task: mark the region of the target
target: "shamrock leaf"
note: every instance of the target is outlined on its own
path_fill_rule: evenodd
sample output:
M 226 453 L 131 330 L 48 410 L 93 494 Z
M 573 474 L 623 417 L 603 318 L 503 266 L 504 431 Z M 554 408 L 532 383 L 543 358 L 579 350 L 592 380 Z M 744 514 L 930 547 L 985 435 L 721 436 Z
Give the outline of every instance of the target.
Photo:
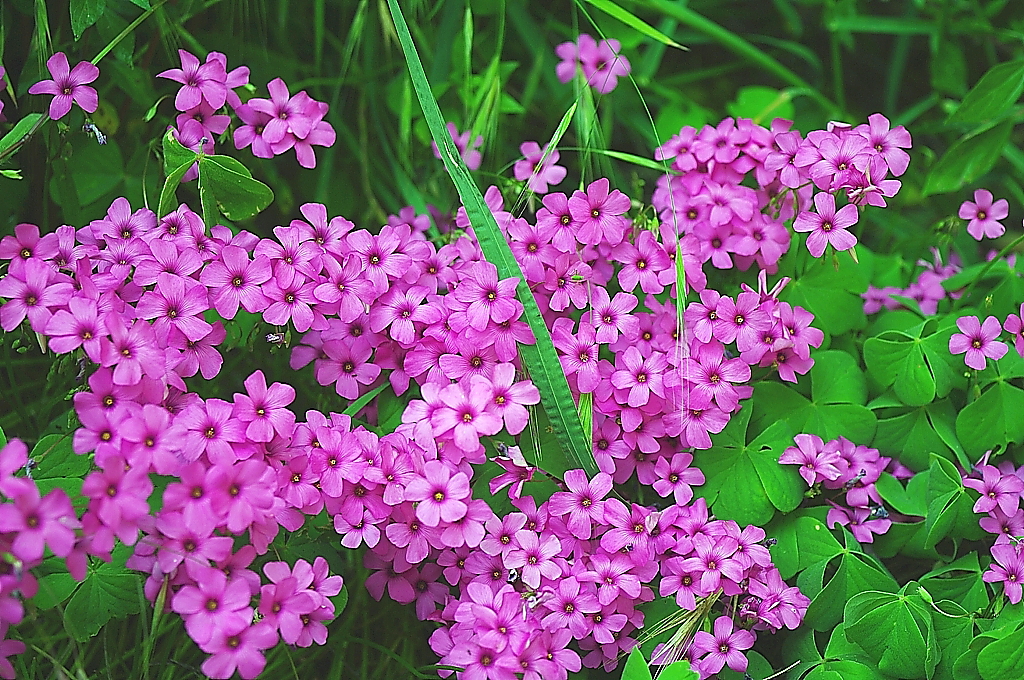
M 815 365 L 810 371 L 812 386 L 810 400 L 791 388 L 775 382 L 762 382 L 755 385 L 753 426 L 763 428 L 777 421 L 787 421 L 793 431 L 816 434 L 826 440 L 843 436 L 858 444 L 870 442 L 876 430 L 876 416 L 865 406 L 867 393 L 866 378 L 851 355 L 836 349 L 815 354 Z
M 970 403 L 961 411 L 956 420 L 956 433 L 969 457 L 978 458 L 988 450 L 1014 443 L 1024 442 L 1024 390 L 1011 385 L 1001 377 L 977 399 Z
M 885 674 L 903 678 L 931 678 L 939 659 L 930 608 L 916 591 L 918 585 L 912 581 L 897 593 L 885 592 L 863 592 L 854 596 L 847 602 L 844 614 L 844 624 L 848 639 L 856 642 L 877 665 L 878 670 Z
M 784 421 L 775 422 L 750 442 L 746 441 L 751 409 L 741 409 L 720 434 L 714 436 L 712 449 L 695 453 L 694 465 L 704 471 L 706 483 L 694 492 L 705 498 L 716 516 L 723 519 L 732 519 L 742 524 L 763 524 L 771 520 L 776 510 L 789 513 L 801 503 L 804 490 L 802 481 L 794 469 L 777 463 L 781 453 L 793 443 L 793 433 Z

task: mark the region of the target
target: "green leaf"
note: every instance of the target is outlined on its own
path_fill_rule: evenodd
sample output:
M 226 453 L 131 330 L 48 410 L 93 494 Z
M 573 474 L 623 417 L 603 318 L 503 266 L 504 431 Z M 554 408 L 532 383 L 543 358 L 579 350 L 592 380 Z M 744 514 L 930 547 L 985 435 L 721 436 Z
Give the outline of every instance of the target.
M 1024 629 L 1019 629 L 1011 634 L 990 644 L 980 651 L 977 658 L 977 664 L 978 670 L 984 680 L 1003 680 L 1024 677 Z
M 977 525 L 977 519 L 973 511 L 974 502 L 968 493 L 956 468 L 951 462 L 940 456 L 933 454 L 929 471 L 928 482 L 925 497 L 928 508 L 925 523 L 926 534 L 925 547 L 932 547 L 952 532 L 957 537 L 976 537 L 981 535 Z
M 645 659 L 638 646 L 636 646 L 631 651 L 628 657 L 621 676 L 622 680 L 653 680 L 652 675 Z
M 763 382 L 755 384 L 753 425 L 762 428 L 777 420 L 786 420 L 794 431 L 816 434 L 827 440 L 843 436 L 855 442 L 869 442 L 874 435 L 876 424 L 875 414 L 863 405 L 866 400 L 866 382 L 863 374 L 850 355 L 837 349 L 815 353 L 815 363 L 810 372 L 812 387 L 810 400 L 789 387 L 775 382 Z
M 542 402 L 563 451 L 558 456 L 552 451 L 536 463 L 556 475 L 573 468 L 582 468 L 590 475 L 596 474 L 598 469 L 591 450 L 591 438 L 584 432 L 565 376 L 541 313 L 509 246 L 453 142 L 432 92 L 407 24 L 397 0 L 387 0 L 418 100 L 448 173 L 456 187 L 484 256 L 497 267 L 499 278 L 518 277 L 517 293 L 524 307 L 524 316 L 535 337 L 536 345 L 519 345 L 524 365 L 541 394 Z
M 86 578 L 72 596 L 65 609 L 64 624 L 66 630 L 75 640 L 84 641 L 94 635 L 112 618 L 120 618 L 140 612 L 139 586 L 141 578 L 137 572 L 125 568 L 124 562 L 132 554 L 132 548 L 121 545 L 114 550 L 112 562 L 89 568 Z
M 929 455 L 934 452 L 951 459 L 953 454 L 933 427 L 927 407 L 918 407 L 906 413 L 889 418 L 879 420 L 875 437 L 872 443 L 873 447 L 885 452 L 897 452 L 901 463 L 916 471 L 926 469 L 930 463 Z
M 86 29 L 93 25 L 102 15 L 106 8 L 106 0 L 70 0 L 70 15 L 72 30 L 74 35 L 75 41 L 79 40 Z
M 922 192 L 924 196 L 940 193 L 946 193 L 959 190 L 966 184 L 973 182 L 991 169 L 999 158 L 1013 128 L 1013 122 L 1007 121 L 982 131 L 968 134 L 956 142 L 935 164 L 929 172 Z
M 998 64 L 987 71 L 978 82 L 967 94 L 959 106 L 947 119 L 947 124 L 981 124 L 1001 117 L 1016 103 L 1024 89 L 1024 59 Z
M 805 616 L 804 623 L 816 630 L 822 631 L 829 630 L 842 620 L 844 605 L 857 594 L 869 591 L 897 592 L 898 585 L 891 575 L 866 555 L 858 551 L 846 549 L 841 555 L 838 568 L 832 578 L 820 591 L 815 594 Z M 807 594 L 805 585 L 811 588 L 820 587 L 827 562 L 823 562 L 804 571 L 798 581 L 799 588 Z
M 162 147 L 164 158 L 164 171 L 165 175 L 169 175 L 176 171 L 183 165 L 190 166 L 200 158 L 201 154 L 186 148 L 174 137 L 173 130 L 169 129 L 162 138 Z
M 904 488 L 900 481 L 887 472 L 883 472 L 875 483 L 875 487 L 881 497 L 898 512 L 911 516 L 925 517 L 927 510 L 925 499 L 921 493 L 912 493 L 910 486 Z M 912 479 L 922 478 L 926 484 L 927 472 L 916 476 Z
M 780 273 L 794 278 L 780 294 L 780 299 L 803 307 L 815 315 L 814 325 L 831 335 L 841 335 L 851 330 L 863 328 L 866 324 L 866 317 L 863 312 L 863 300 L 859 295 L 867 290 L 868 282 L 866 267 L 844 257 L 841 268 L 837 270 L 832 263 L 822 260 L 814 262 L 803 272 L 796 271 L 795 267 L 798 257 L 802 257 L 801 249 L 793 248 L 780 264 Z
M 592 5 L 637 31 L 665 45 L 683 50 L 689 49 L 676 42 L 663 33 L 609 0 L 586 0 Z
M 658 675 L 658 680 L 700 680 L 700 674 L 693 670 L 687 661 L 681 660 L 673 663 L 663 668 Z M 754 656 L 760 656 L 755 652 L 749 652 L 748 654 Z
M 784 579 L 789 579 L 798 572 L 813 565 L 827 562 L 843 551 L 843 547 L 827 528 L 824 521 L 809 516 L 789 515 L 778 517 L 774 526 L 765 531 L 779 542 L 770 550 L 775 564 Z
M 109 139 L 106 145 L 98 145 L 93 141 L 82 139 L 75 142 L 73 154 L 68 161 L 68 167 L 73 185 L 81 206 L 86 206 L 104 197 L 119 186 L 124 178 L 124 162 L 117 140 Z
M 935 606 L 950 616 L 936 613 L 932 615 L 933 624 L 935 629 L 937 646 L 942 652 L 932 680 L 959 680 L 960 676 L 954 672 L 954 665 L 958 658 L 968 650 L 970 642 L 974 634 L 974 622 L 967 609 L 952 601 L 944 599 L 935 602 Z
M 758 85 L 741 87 L 735 101 L 726 105 L 727 113 L 736 118 L 749 118 L 761 125 L 770 124 L 775 117 L 792 120 L 795 113 L 795 108 L 792 102 L 793 95 L 790 90 L 777 90 L 769 87 Z
M 1024 440 L 1024 391 L 1005 382 L 1000 381 L 991 386 L 977 399 L 970 403 L 961 411 L 956 420 L 956 433 L 968 456 L 973 459 L 980 457 L 985 451 L 1011 443 L 1019 443 Z
M 244 165 L 230 156 L 215 155 L 201 157 L 199 161 L 199 181 L 200 189 L 210 191 L 215 199 L 217 207 L 224 216 L 233 221 L 246 219 L 254 216 L 270 205 L 274 198 L 273 191 L 265 184 L 255 179 Z
M 158 207 L 158 216 L 162 217 L 174 211 L 177 207 L 176 191 L 184 176 L 192 165 L 189 163 L 185 163 L 172 172 L 166 179 L 161 191 Z
M 28 456 L 36 462 L 31 476 L 36 479 L 41 479 L 83 476 L 92 467 L 88 456 L 76 454 L 73 450 L 73 437 L 69 434 L 52 434 L 44 437 L 37 442 Z
M 864 592 L 853 597 L 846 605 L 844 617 L 845 629 L 848 639 L 857 643 L 877 664 L 878 669 L 883 673 L 901 678 L 918 678 L 931 677 L 938 659 L 935 649 L 935 634 L 929 609 L 918 594 L 907 595 L 906 590 L 917 585 L 912 582 L 897 594 L 885 592 Z
M 717 517 L 734 520 L 742 524 L 765 524 L 774 516 L 776 509 L 786 512 L 794 510 L 803 499 L 804 485 L 796 470 L 790 466 L 778 465 L 778 458 L 786 448 L 793 445 L 793 433 L 785 422 L 776 422 L 748 444 L 746 438 L 751 409 L 744 409 L 735 414 L 721 434 L 712 436 L 713 444 L 712 449 L 695 452 L 694 464 L 705 473 L 706 482 L 694 492 L 705 498 Z
M 39 113 L 30 113 L 19 120 L 15 125 L 0 141 L 0 157 L 5 156 L 7 151 L 15 145 L 21 142 L 44 114 Z
M 924 349 L 920 337 L 897 331 L 886 331 L 877 337 L 869 338 L 864 344 L 864 355 L 865 363 L 874 378 L 885 386 L 892 386 L 897 396 L 906 404 L 912 406 L 919 406 L 930 403 L 936 396 L 935 380 L 925 359 Z
M 39 579 L 39 589 L 37 593 L 32 599 L 33 604 L 43 610 L 52 609 L 66 600 L 79 587 L 79 583 L 66 571 L 47 574 Z
M 976 611 L 988 605 L 989 599 L 976 552 L 972 552 L 948 564 L 937 567 L 920 578 L 921 585 L 926 588 L 935 600 L 948 600 L 969 611 Z M 934 617 L 937 622 L 940 617 Z

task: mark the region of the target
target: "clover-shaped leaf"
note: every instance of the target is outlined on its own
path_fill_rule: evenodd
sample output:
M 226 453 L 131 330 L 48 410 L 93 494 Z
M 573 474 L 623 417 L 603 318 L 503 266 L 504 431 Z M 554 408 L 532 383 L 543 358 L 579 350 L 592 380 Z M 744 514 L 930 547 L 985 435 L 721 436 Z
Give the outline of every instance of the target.
M 779 464 L 778 459 L 782 452 L 793 443 L 793 433 L 784 421 L 775 422 L 750 442 L 746 441 L 751 409 L 741 409 L 720 434 L 713 436 L 713 448 L 695 453 L 694 464 L 705 473 L 706 482 L 694 492 L 705 498 L 716 516 L 725 519 L 732 519 L 741 524 L 766 524 L 777 510 L 788 513 L 798 506 L 803 497 L 803 483 L 794 469 Z
M 968 492 L 959 473 L 953 464 L 943 457 L 932 454 L 925 497 L 927 504 L 925 547 L 932 547 L 952 532 L 958 538 L 979 538 L 982 534 L 977 524 L 977 518 L 973 511 L 974 500 Z
M 911 582 L 897 593 L 885 592 L 863 592 L 854 596 L 847 602 L 844 615 L 844 624 L 848 639 L 860 645 L 882 673 L 901 678 L 931 678 L 939 658 L 930 608 L 916 591 L 917 583 Z
M 753 427 L 763 429 L 771 423 L 782 420 L 788 422 L 793 431 L 817 434 L 826 440 L 843 436 L 857 443 L 869 443 L 875 433 L 876 418 L 872 411 L 864 406 L 866 399 L 866 381 L 855 360 L 847 353 L 835 349 L 815 354 L 815 366 L 810 370 L 812 385 L 810 400 L 791 388 L 775 382 L 762 382 L 755 385 Z
M 794 277 L 779 296 L 782 300 L 805 308 L 816 316 L 814 325 L 831 335 L 838 335 L 866 326 L 866 317 L 863 311 L 863 300 L 859 295 L 867 290 L 868 281 L 864 266 L 845 257 L 839 271 L 829 262 L 823 260 L 811 264 L 807 271 L 798 275 L 790 267 L 786 274 Z
M 981 397 L 971 402 L 961 411 L 956 420 L 956 433 L 969 457 L 976 459 L 989 450 L 1011 443 L 1019 443 L 1024 441 L 1024 391 L 1000 379 L 983 392 Z

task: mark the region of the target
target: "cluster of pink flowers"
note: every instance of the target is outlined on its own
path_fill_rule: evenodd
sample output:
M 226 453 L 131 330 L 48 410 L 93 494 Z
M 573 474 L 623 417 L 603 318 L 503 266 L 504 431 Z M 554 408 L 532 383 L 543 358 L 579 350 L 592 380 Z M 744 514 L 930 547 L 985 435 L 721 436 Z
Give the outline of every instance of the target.
M 963 478 L 964 486 L 977 491 L 980 495 L 973 508 L 973 512 L 987 515 L 978 522 L 983 530 L 996 536 L 991 552 L 994 559 L 982 577 L 985 582 L 1003 583 L 1004 592 L 1011 603 L 1018 604 L 1022 598 L 1024 579 L 1024 556 L 1021 549 L 1021 541 L 1024 536 L 1024 508 L 1020 507 L 1021 496 L 1024 492 L 1024 467 L 1016 468 L 1011 461 L 1002 461 L 998 466 L 986 464 L 984 461 Z
M 845 493 L 845 507 L 830 499 L 827 523 L 830 528 L 839 525 L 847 527 L 859 543 L 872 543 L 874 534 L 885 534 L 892 523 L 875 486 L 882 472 L 887 470 L 899 478 L 910 477 L 912 473 L 896 461 L 879 455 L 877 450 L 861 445 L 857 445 L 842 437 L 826 442 L 816 435 L 803 433 L 795 436 L 796 447 L 787 448 L 779 458 L 779 463 L 798 465 L 800 474 L 811 489 L 817 486 Z
M 30 477 L 15 475 L 28 469 L 28 450 L 20 440 L 13 439 L 0 450 L 0 498 L 4 501 L 0 506 L 0 552 L 9 557 L 3 561 L 0 571 L 0 678 L 15 678 L 15 671 L 8 657 L 25 652 L 25 644 L 18 640 L 6 639 L 9 627 L 20 623 L 24 616 L 23 599 L 33 597 L 38 590 L 38 583 L 31 570 L 42 563 L 46 547 L 54 555 L 65 559 L 68 570 L 78 579 L 84 578 L 86 568 L 85 554 L 76 540 L 76 529 L 81 527 L 69 498 L 63 490 L 55 488 L 42 497 L 36 484 Z
M 239 306 L 271 310 L 273 264 L 285 260 L 281 245 L 249 262 L 247 249 L 257 245 L 257 237 L 216 226 L 207 237 L 200 217 L 184 206 L 159 221 L 148 209 L 133 211 L 123 197 L 115 201 L 106 217 L 79 229 L 66 225 L 42 238 L 34 225 L 21 225 L 0 243 L 0 254 L 11 263 L 0 285 L 0 294 L 9 299 L 0 310 L 0 326 L 11 331 L 27 317 L 33 330 L 49 338 L 49 348 L 56 353 L 81 352 L 100 367 L 88 377 L 89 390 L 74 395 L 74 406 L 82 426 L 74 435 L 74 451 L 92 455 L 96 469 L 86 477 L 81 492 L 89 500 L 77 536 L 70 531 L 47 543 L 55 554 L 68 557 L 71 574 L 83 578 L 87 554 L 109 559 L 116 541 L 137 547 L 128 565 L 150 573 L 145 593 L 153 599 L 166 581 L 171 590 L 170 607 L 184 617 L 189 633 L 210 656 L 203 671 L 214 677 L 229 677 L 237 668 L 244 678 L 256 676 L 265 664 L 261 651 L 281 640 L 302 646 L 324 642 L 333 607 L 328 597 L 340 592 L 341 578 L 328 576 L 326 562 L 266 565 L 267 585 L 248 567 L 258 554 L 264 554 L 281 526 L 292 532 L 303 524 L 303 514 L 320 512 L 296 492 L 295 472 L 311 464 L 305 451 L 292 444 L 296 418 L 286 407 L 295 398 L 292 387 L 278 383 L 268 386 L 260 370 L 245 380 L 246 391 L 229 402 L 188 392 L 183 379 L 201 372 L 208 379 L 219 373 L 222 360 L 215 347 L 225 339 L 224 325 L 205 322 L 203 312 L 214 307 L 230 319 Z M 159 512 L 151 511 L 152 473 L 178 478 L 163 491 Z M 36 529 L 20 534 L 41 558 L 42 545 Z M 38 494 L 14 503 L 23 515 L 39 505 Z M 250 545 L 234 551 L 232 537 L 247 533 Z M 79 527 L 74 515 L 57 523 L 55 505 L 53 526 Z M 221 272 L 242 259 L 248 264 L 224 279 Z M 266 267 L 265 287 L 252 289 L 261 265 Z M 294 280 L 285 264 L 275 267 L 280 279 Z M 254 610 L 263 615 L 254 625 Z
M 620 54 L 621 45 L 618 40 L 612 39 L 597 41 L 586 33 L 579 35 L 575 42 L 571 41 L 559 44 L 555 50 L 558 57 L 562 60 L 556 67 L 556 75 L 562 83 L 569 83 L 575 76 L 578 69 L 582 70 L 586 83 L 602 94 L 610 93 L 617 85 L 618 78 L 626 76 L 631 72 L 631 66 L 627 58 Z
M 894 310 L 906 306 L 896 296 L 909 298 L 917 302 L 922 314 L 933 315 L 937 313 L 939 303 L 947 298 L 954 299 L 959 298 L 959 292 L 946 290 L 941 283 L 961 270 L 960 258 L 954 253 L 950 253 L 948 264 L 943 263 L 939 249 L 932 247 L 933 261 L 918 260 L 917 265 L 923 267 L 916 280 L 905 289 L 893 286 L 878 287 L 870 286 L 861 296 L 865 301 L 863 309 L 865 314 L 875 314 L 884 308 Z
M 175 97 L 175 107 L 180 113 L 176 119 L 175 136 L 183 146 L 197 152 L 213 153 L 215 138 L 226 131 L 231 117 L 222 111 L 228 106 L 243 123 L 234 130 L 234 144 L 237 149 L 249 147 L 257 158 L 270 158 L 294 149 L 299 164 L 306 168 L 313 168 L 316 164 L 313 146 L 333 146 L 336 136 L 334 129 L 325 119 L 329 106 L 313 99 L 303 90 L 292 96 L 283 80 L 277 77 L 268 84 L 269 99 L 254 97 L 243 103 L 235 90 L 249 84 L 249 68 L 243 65 L 228 72 L 226 55 L 211 51 L 204 62 L 185 50 L 178 50 L 182 68 L 171 68 L 156 75 L 182 84 Z M 185 181 L 195 178 L 197 172 L 193 168 L 185 177 Z
M 727 118 L 715 127 L 708 125 L 699 131 L 689 125 L 656 150 L 655 159 L 672 161 L 671 166 L 678 174 L 662 176 L 652 201 L 663 222 L 675 228 L 679 234 L 694 238 L 702 261 L 724 270 L 735 265 L 744 271 L 754 262 L 774 273 L 779 259 L 788 249 L 790 236 L 784 221 L 794 218 L 794 231 L 808 233 L 807 248 L 814 257 L 820 257 L 829 245 L 837 251 L 852 249 L 857 239 L 848 229 L 859 220 L 858 209 L 866 205 L 885 207 L 885 199 L 900 190 L 900 181 L 886 177 L 902 175 L 909 163 L 910 134 L 901 126 L 891 129 L 888 120 L 880 114 L 871 114 L 868 123 L 856 127 L 832 122 L 826 130 L 811 131 L 804 139 L 786 120 L 776 119 L 768 129 L 747 120 Z M 758 186 L 757 190 L 740 183 L 752 172 Z M 847 204 L 837 209 L 836 198 L 842 198 Z

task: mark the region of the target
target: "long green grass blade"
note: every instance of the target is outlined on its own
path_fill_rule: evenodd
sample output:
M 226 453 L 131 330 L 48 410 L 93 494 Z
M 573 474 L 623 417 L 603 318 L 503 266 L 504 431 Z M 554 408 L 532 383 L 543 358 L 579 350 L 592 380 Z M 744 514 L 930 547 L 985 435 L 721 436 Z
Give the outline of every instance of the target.
M 665 45 L 679 49 L 688 51 L 688 48 L 676 42 L 665 34 L 610 0 L 585 0 L 590 4 L 637 31 Z
M 525 308 L 525 318 L 534 333 L 536 345 L 521 345 L 520 350 L 524 364 L 540 392 L 543 404 L 562 449 L 561 456 L 549 451 L 542 466 L 550 472 L 559 473 L 579 466 L 594 476 L 598 471 L 571 394 L 550 336 L 535 300 L 507 243 L 446 129 L 444 120 L 432 92 L 407 24 L 397 0 L 388 0 L 388 4 L 410 73 L 415 91 L 434 140 L 440 150 L 447 171 L 455 185 L 485 257 L 496 266 L 500 278 L 519 277 L 518 295 Z

